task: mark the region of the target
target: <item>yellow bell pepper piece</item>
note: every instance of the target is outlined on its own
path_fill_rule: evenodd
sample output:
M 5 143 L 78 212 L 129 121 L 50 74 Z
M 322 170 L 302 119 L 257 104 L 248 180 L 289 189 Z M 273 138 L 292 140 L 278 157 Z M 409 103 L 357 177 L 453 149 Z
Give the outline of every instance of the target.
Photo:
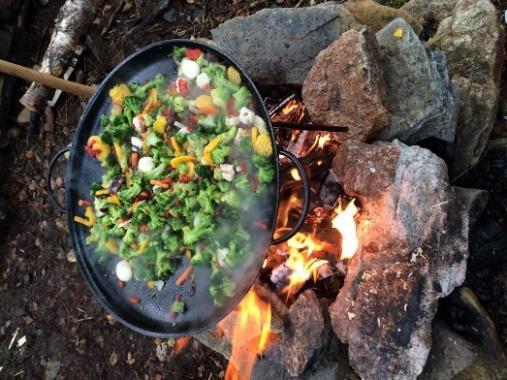
M 124 98 L 128 96 L 129 96 L 133 95 L 126 84 L 119 84 L 110 89 L 109 94 L 109 95 L 112 99 L 112 102 L 117 105 L 122 105 L 123 103 Z
M 175 156 L 180 156 L 182 153 L 181 149 L 175 137 L 171 137 L 170 142 L 171 140 L 171 145 L 174 151 Z
M 108 195 L 110 194 L 110 190 L 108 189 L 102 189 L 95 192 L 96 197 L 97 196 Z
M 143 238 L 139 246 L 138 252 L 141 253 L 147 248 L 149 243 L 149 239 L 146 237 L 147 238 Z
M 108 197 L 107 196 L 107 201 L 112 204 L 119 205 L 121 205 L 119 197 L 115 194 Z
M 241 78 L 240 74 L 234 67 L 230 66 L 227 70 L 227 76 L 230 81 L 237 85 L 240 85 L 241 83 Z
M 130 168 L 126 170 L 125 175 L 125 180 L 127 187 L 128 187 L 132 186 L 133 182 L 132 181 L 132 168 L 131 170 Z
M 180 157 L 176 157 L 171 160 L 171 166 L 176 169 L 180 164 L 190 162 L 196 162 L 196 158 L 193 156 L 178 156 Z
M 165 132 L 165 128 L 167 125 L 167 121 L 166 117 L 159 115 L 156 119 L 153 124 L 153 129 L 158 133 L 162 134 Z
M 147 114 L 151 114 L 152 111 L 154 107 L 155 107 L 158 100 L 158 93 L 157 89 L 154 89 L 154 88 L 150 90 L 148 98 L 144 109 L 143 112 Z
M 254 146 L 254 151 L 259 155 L 267 157 L 272 155 L 273 153 L 273 149 L 271 140 L 268 134 L 260 134 L 255 141 Z
M 96 220 L 96 217 L 93 208 L 90 206 L 88 206 L 85 211 L 85 217 L 75 216 L 74 219 L 75 222 L 82 224 L 86 226 L 91 227 L 95 224 Z
M 205 146 L 203 153 L 203 159 L 205 163 L 209 165 L 214 163 L 213 162 L 211 154 L 212 152 L 218 145 L 223 139 L 223 137 L 222 136 L 218 136 L 214 138 Z
M 120 145 L 117 141 L 114 141 L 113 144 L 116 156 L 119 163 L 120 163 L 124 161 L 124 155 L 123 150 Z
M 118 244 L 116 240 L 112 238 L 110 238 L 105 245 L 107 249 L 111 252 L 115 254 L 118 252 Z
M 101 160 L 99 161 L 104 161 L 110 153 L 110 147 L 105 143 L 102 140 L 99 136 L 93 135 L 92 134 L 87 141 L 87 146 L 91 146 L 94 151 L 100 152 L 96 154 L 97 159 Z
M 194 162 L 189 162 L 187 163 L 188 167 L 188 173 L 187 173 L 190 178 L 194 178 L 196 175 L 195 170 L 195 166 Z
M 254 146 L 257 139 L 259 135 L 259 132 L 257 127 L 253 127 L 251 130 L 251 135 L 252 145 Z

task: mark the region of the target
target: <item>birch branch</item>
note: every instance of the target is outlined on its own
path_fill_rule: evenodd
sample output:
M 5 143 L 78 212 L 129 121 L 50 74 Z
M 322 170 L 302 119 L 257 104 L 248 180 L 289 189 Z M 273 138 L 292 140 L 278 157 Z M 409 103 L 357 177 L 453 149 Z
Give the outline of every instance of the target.
M 85 34 L 93 20 L 98 7 L 102 1 L 99 0 L 67 0 L 61 8 L 55 21 L 55 27 L 48 46 L 43 58 L 39 71 L 48 74 L 59 77 L 65 72 L 80 41 L 81 37 Z M 46 107 L 47 101 L 53 92 L 53 90 L 36 83 L 32 83 L 19 102 L 32 111 L 41 111 Z

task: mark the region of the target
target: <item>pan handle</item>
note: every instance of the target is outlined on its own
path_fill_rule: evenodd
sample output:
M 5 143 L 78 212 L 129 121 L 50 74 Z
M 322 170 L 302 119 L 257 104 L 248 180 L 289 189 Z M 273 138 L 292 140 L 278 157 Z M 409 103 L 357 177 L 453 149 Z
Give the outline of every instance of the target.
M 299 230 L 303 224 L 307 215 L 309 209 L 310 201 L 310 192 L 309 181 L 305 171 L 304 167 L 298 158 L 293 154 L 287 151 L 283 150 L 279 150 L 278 154 L 282 155 L 291 160 L 294 165 L 297 169 L 303 183 L 303 188 L 304 192 L 303 199 L 303 205 L 301 215 L 299 219 L 291 230 L 286 233 L 278 238 L 272 240 L 271 245 L 279 244 L 288 240 L 296 234 Z
M 62 212 L 66 211 L 65 207 L 59 204 L 54 194 L 53 190 L 51 186 L 51 179 L 54 166 L 62 155 L 70 151 L 70 147 L 65 147 L 54 154 L 49 163 L 48 167 L 48 171 L 46 179 L 48 198 L 53 207 Z

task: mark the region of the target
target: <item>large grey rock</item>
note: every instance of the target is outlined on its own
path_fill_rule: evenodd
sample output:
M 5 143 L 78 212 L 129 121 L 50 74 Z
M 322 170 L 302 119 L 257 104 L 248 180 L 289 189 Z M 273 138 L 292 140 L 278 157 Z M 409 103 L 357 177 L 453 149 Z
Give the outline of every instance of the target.
M 455 152 L 451 172 L 453 178 L 459 177 L 475 165 L 482 156 L 485 149 L 496 118 L 499 93 L 498 85 L 500 77 L 503 59 L 503 34 L 495 6 L 488 0 L 459 0 L 451 16 L 442 21 L 434 37 L 428 42 L 430 47 L 445 51 L 449 60 L 449 69 L 452 76 L 452 82 L 459 88 L 461 101 L 460 106 L 460 113 L 456 136 Z
M 389 123 L 389 112 L 386 105 L 386 90 L 380 61 L 378 45 L 374 35 L 365 27 L 358 31 L 350 30 L 343 34 L 327 48 L 320 52 L 303 84 L 302 94 L 305 105 L 313 122 L 328 125 L 346 126 L 350 128 L 347 134 L 341 134 L 342 139 L 348 138 L 363 140 Z
M 324 49 L 344 32 L 355 25 L 354 17 L 342 6 L 333 1 L 315 6 L 304 8 L 288 8 L 264 9 L 251 16 L 243 17 L 236 17 L 227 21 L 211 31 L 213 39 L 220 48 L 229 53 L 241 64 L 254 80 L 262 83 L 283 84 L 302 84 L 317 54 Z
M 459 0 L 456 5 L 451 16 L 442 21 L 436 33 L 428 42 L 429 46 L 446 52 L 449 62 L 449 68 L 451 75 L 461 75 L 475 82 L 479 83 L 492 78 L 498 78 L 502 63 L 502 31 L 497 11 L 494 5 L 488 0 Z
M 429 151 L 416 146 L 409 147 L 397 141 L 371 145 L 348 140 L 339 149 L 333 163 L 333 169 L 346 193 L 357 197 L 362 210 L 357 229 L 360 246 L 356 254 L 350 261 L 344 286 L 329 309 L 334 331 L 342 342 L 348 343 L 350 364 L 362 379 L 414 379 L 421 373 L 431 346 L 431 323 L 435 313 L 438 299 L 447 295 L 464 281 L 468 251 L 468 211 L 449 183 L 445 162 Z
M 417 19 L 420 23 L 424 24 L 430 22 L 440 23 L 444 19 L 450 16 L 458 0 L 411 0 L 399 8 Z
M 383 64 L 384 76 L 387 86 L 387 98 L 391 115 L 391 123 L 376 135 L 378 139 L 390 141 L 396 138 L 406 143 L 413 144 L 429 137 L 434 137 L 449 142 L 454 141 L 457 118 L 457 108 L 453 90 L 449 82 L 447 72 L 445 54 L 430 51 L 405 20 L 397 18 L 376 34 L 379 45 Z

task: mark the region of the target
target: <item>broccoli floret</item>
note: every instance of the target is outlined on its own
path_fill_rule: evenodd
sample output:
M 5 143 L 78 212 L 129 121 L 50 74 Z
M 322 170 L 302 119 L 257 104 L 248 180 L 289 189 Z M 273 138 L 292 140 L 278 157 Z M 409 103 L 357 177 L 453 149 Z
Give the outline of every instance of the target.
M 214 301 L 215 305 L 220 306 L 223 304 L 225 297 L 230 297 L 234 294 L 235 285 L 220 269 L 214 268 L 212 272 L 211 279 L 210 293 Z
M 251 94 L 249 90 L 245 87 L 241 87 L 240 89 L 233 94 L 234 101 L 234 105 L 235 109 L 239 109 L 248 105 Z
M 256 154 L 254 154 L 252 158 L 252 162 L 258 170 L 258 176 L 259 182 L 263 183 L 267 183 L 271 182 L 274 178 L 275 173 L 274 166 L 270 158 L 261 156 Z
M 235 188 L 241 191 L 246 191 L 244 192 L 250 191 L 250 183 L 247 176 L 244 174 L 239 174 L 234 177 L 234 184 Z
M 129 225 L 129 226 L 127 229 L 123 238 L 123 242 L 127 245 L 129 245 L 133 243 L 135 239 L 135 237 L 137 233 L 137 227 L 133 226 L 134 225 Z
M 234 208 L 239 208 L 241 204 L 241 199 L 237 191 L 229 191 L 222 195 L 221 200 L 230 206 Z
M 128 119 L 130 123 L 134 117 L 142 111 L 142 101 L 139 99 L 133 96 L 126 96 L 123 102 L 124 107 L 123 112 L 123 113 Z
M 133 93 L 135 97 L 142 99 L 146 99 L 148 95 L 148 91 L 152 88 L 158 87 L 162 87 L 165 83 L 165 77 L 161 74 L 157 74 L 153 80 L 148 82 L 143 85 L 140 85 L 135 83 L 129 84 L 129 88 Z
M 94 182 L 90 185 L 90 189 L 89 192 L 91 196 L 95 196 L 95 193 L 100 190 L 103 189 L 102 184 L 98 182 Z
M 187 135 L 187 140 L 189 144 L 188 151 L 188 153 L 192 154 L 196 156 L 199 162 L 201 162 L 203 155 L 204 146 L 206 145 L 208 141 L 206 137 L 200 133 L 191 133 Z
M 227 109 L 227 103 L 230 96 L 230 92 L 224 87 L 219 87 L 219 88 L 212 89 L 210 94 L 212 98 L 214 104 L 223 109 Z
M 230 148 L 229 146 L 222 143 L 221 143 L 213 150 L 211 154 L 213 162 L 216 164 L 220 164 L 224 163 L 227 157 L 230 153 Z
M 178 60 L 181 60 L 185 55 L 185 53 L 187 49 L 186 47 L 174 47 L 172 53 L 173 57 Z
M 174 271 L 175 267 L 175 261 L 170 257 L 170 253 L 166 251 L 161 249 L 157 249 L 156 252 L 155 273 L 158 279 Z
M 113 144 L 113 141 L 118 141 L 124 143 L 130 142 L 130 139 L 134 131 L 135 130 L 125 123 L 117 125 L 111 125 L 105 128 L 101 136 L 102 139 L 106 144 L 111 145 Z
M 237 127 L 234 126 L 230 128 L 229 131 L 225 132 L 226 133 L 221 134 L 222 138 L 222 143 L 226 144 L 230 142 L 234 139 L 236 135 L 238 130 Z
M 147 209 L 150 219 L 149 226 L 151 229 L 155 229 L 160 228 L 164 226 L 165 220 L 164 218 L 160 216 L 158 210 L 154 207 L 147 207 Z
M 118 193 L 118 195 L 122 203 L 128 203 L 139 194 L 142 190 L 141 186 L 138 184 L 133 184 L 130 188 L 123 190 Z
M 194 227 L 186 226 L 182 228 L 183 236 L 183 240 L 186 245 L 192 245 L 199 241 L 206 235 L 213 233 L 215 226 L 210 217 L 208 216 L 202 216 L 201 214 L 197 214 L 194 221 Z
M 187 100 L 181 96 L 176 96 L 172 98 L 172 104 L 174 112 L 179 113 L 183 113 L 188 107 L 188 100 Z
M 186 308 L 186 306 L 184 302 L 182 301 L 174 301 L 171 306 L 171 312 L 176 313 L 184 313 Z

